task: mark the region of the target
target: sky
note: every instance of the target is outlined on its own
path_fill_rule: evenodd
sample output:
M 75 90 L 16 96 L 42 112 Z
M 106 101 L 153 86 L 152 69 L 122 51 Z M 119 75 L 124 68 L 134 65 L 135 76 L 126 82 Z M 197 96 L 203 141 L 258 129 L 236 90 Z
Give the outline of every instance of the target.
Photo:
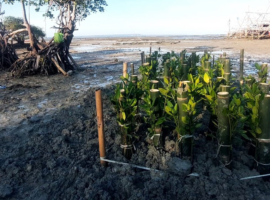
M 105 7 L 105 12 L 99 13 L 93 13 L 87 17 L 84 21 L 78 22 L 77 27 L 78 31 L 73 34 L 77 36 L 106 35 L 133 34 L 150 35 L 192 35 L 215 34 L 227 34 L 229 30 L 229 20 L 231 30 L 236 27 L 241 23 L 245 16 L 245 12 L 249 11 L 256 12 L 258 11 L 263 12 L 270 11 L 270 0 L 219 0 L 107 0 L 108 6 Z M 55 25 L 54 20 L 46 19 L 46 28 L 45 25 L 45 18 L 41 16 L 47 7 L 40 8 L 41 12 L 35 12 L 33 5 L 30 8 L 30 23 L 40 27 L 45 31 L 48 37 L 53 36 L 55 29 L 50 28 Z M 5 16 L 9 16 L 22 17 L 22 9 L 20 3 L 15 3 L 14 5 L 2 4 L 2 11 L 5 10 Z M 29 16 L 29 11 L 27 6 L 27 16 Z

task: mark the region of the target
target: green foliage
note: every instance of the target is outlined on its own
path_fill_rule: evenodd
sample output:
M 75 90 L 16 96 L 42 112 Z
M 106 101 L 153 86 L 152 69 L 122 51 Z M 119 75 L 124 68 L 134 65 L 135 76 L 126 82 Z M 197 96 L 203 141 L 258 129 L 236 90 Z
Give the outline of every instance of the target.
M 188 102 L 187 104 L 183 104 L 183 108 L 182 106 L 183 111 L 187 113 L 187 117 L 182 117 L 181 121 L 182 120 L 186 126 L 182 127 L 182 133 L 189 134 L 187 135 L 192 135 L 196 129 L 200 127 L 202 124 L 198 122 L 197 117 L 197 106 L 196 106 L 198 102 L 195 102 L 194 98 L 192 97 L 190 97 Z
M 206 52 L 205 52 L 203 56 L 201 58 L 201 65 L 204 69 L 205 61 L 209 61 L 211 58 L 210 54 Z
M 6 18 L 5 16 L 3 23 L 7 30 L 11 32 L 21 29 L 25 28 L 25 26 L 23 26 L 23 22 L 24 23 L 22 18 L 15 17 L 11 16 L 7 16 Z M 40 37 L 45 37 L 45 34 L 43 30 L 39 27 L 32 25 L 31 28 L 32 33 L 37 39 Z M 21 32 L 15 35 L 13 38 L 16 41 L 20 44 L 24 44 L 25 39 L 28 35 L 28 33 L 26 30 L 25 32 Z
M 217 78 L 218 77 L 223 77 L 224 75 L 224 66 L 222 62 L 219 61 L 221 60 L 216 60 L 213 69 L 214 67 L 214 70 Z
M 204 85 L 200 80 L 200 77 L 198 76 L 193 76 L 192 74 L 188 74 L 188 81 L 189 79 L 190 83 L 188 83 L 189 87 L 188 91 L 190 96 L 194 97 L 195 101 L 199 101 L 202 97 L 201 90 L 203 89 Z
M 260 65 L 257 63 L 255 63 L 255 66 L 258 71 L 258 76 L 260 80 L 261 83 L 266 83 L 268 71 L 268 68 L 266 64 L 266 66 L 262 65 Z
M 258 84 L 259 83 L 253 83 L 250 88 L 248 85 L 245 85 L 245 88 L 244 99 L 246 103 L 245 107 L 247 119 L 246 122 L 246 126 L 247 126 L 249 130 L 248 130 L 252 137 L 256 138 L 260 133 L 261 135 L 261 130 L 259 127 L 259 119 L 260 121 L 259 112 L 259 102 L 264 98 L 264 94 L 260 91 Z
M 157 99 L 153 101 L 151 98 L 150 93 L 148 93 L 144 96 L 143 101 L 143 102 L 141 106 L 142 110 L 146 113 L 145 122 L 149 124 L 150 126 L 150 128 L 148 128 L 148 133 L 149 137 L 152 137 L 155 133 L 155 129 L 161 127 L 165 120 L 165 117 L 162 116 L 162 113 L 160 108 L 162 108 L 163 104 L 162 100 L 161 98 L 157 98 Z M 159 108 L 158 111 L 156 110 L 157 106 Z
M 150 77 L 152 74 L 152 65 L 148 65 L 150 66 L 140 66 L 139 68 L 139 72 L 142 76 L 142 78 L 140 82 L 139 81 L 138 86 L 142 91 L 146 91 L 148 92 L 150 88 L 150 82 L 149 84 Z
M 236 134 L 239 134 L 243 136 L 244 137 L 246 137 L 246 132 L 244 129 L 244 125 L 247 120 L 247 118 L 245 108 L 245 101 L 244 97 L 240 94 L 239 93 L 235 93 L 232 98 L 229 104 L 229 107 L 222 112 L 224 112 L 226 113 L 229 119 L 230 131 L 230 135 L 232 136 Z
M 111 97 L 111 101 L 117 113 L 117 120 L 120 125 L 123 125 L 129 128 L 128 134 L 130 134 L 134 131 L 135 125 L 135 115 L 137 114 L 137 110 L 138 100 L 141 96 L 142 95 L 142 91 L 140 89 L 139 90 L 135 84 L 128 80 L 129 76 L 125 77 L 127 78 L 121 77 L 122 83 L 117 85 L 115 90 L 115 94 Z

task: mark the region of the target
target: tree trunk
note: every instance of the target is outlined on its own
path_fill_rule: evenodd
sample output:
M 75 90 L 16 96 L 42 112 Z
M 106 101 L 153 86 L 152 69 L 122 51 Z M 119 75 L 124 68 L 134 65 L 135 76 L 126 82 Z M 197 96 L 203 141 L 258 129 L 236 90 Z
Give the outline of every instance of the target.
M 36 43 L 35 42 L 31 29 L 31 28 L 28 22 L 26 15 L 24 0 L 21 0 L 21 1 L 23 12 L 24 25 L 26 28 L 28 32 L 30 45 L 32 52 L 33 55 L 36 55 L 38 51 L 38 47 Z

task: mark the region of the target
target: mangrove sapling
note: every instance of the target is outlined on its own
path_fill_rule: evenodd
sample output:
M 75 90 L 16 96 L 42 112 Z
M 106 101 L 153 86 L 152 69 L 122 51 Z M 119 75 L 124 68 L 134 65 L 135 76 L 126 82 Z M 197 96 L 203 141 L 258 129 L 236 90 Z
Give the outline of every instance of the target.
M 144 96 L 143 101 L 141 108 L 145 111 L 146 115 L 145 118 L 145 122 L 151 126 L 148 129 L 148 137 L 152 139 L 154 144 L 156 147 L 160 145 L 160 141 L 162 130 L 162 125 L 165 121 L 165 117 L 162 116 L 162 109 L 163 105 L 162 98 L 160 98 L 159 90 L 155 89 L 152 89 Z
M 217 80 L 219 79 L 214 79 L 214 74 L 213 69 L 210 69 L 209 72 L 204 73 L 203 80 L 204 86 L 201 90 L 200 92 L 204 97 L 204 103 L 206 104 L 208 112 L 209 111 L 210 111 L 210 115 L 209 130 L 211 132 L 210 136 L 211 134 L 213 137 L 213 133 L 215 133 L 217 129 L 216 120 L 217 122 L 217 111 L 216 113 L 217 107 L 217 93 L 219 89 L 220 84 L 222 84 Z
M 201 124 L 197 118 L 197 103 L 199 102 L 195 102 L 194 98 L 190 97 L 187 103 L 183 103 L 181 108 L 179 104 L 179 96 L 177 100 L 178 101 L 179 109 L 183 109 L 182 110 L 185 114 L 186 115 L 182 115 L 181 119 L 180 119 L 184 124 L 181 128 L 180 134 L 181 133 L 179 140 L 180 148 L 181 155 L 183 159 L 188 159 L 192 161 L 193 153 L 193 137 L 195 130 L 201 126 Z
M 217 101 L 218 103 L 217 115 L 218 119 L 218 131 L 217 135 L 218 143 L 218 153 L 217 155 L 221 163 L 223 163 L 225 166 L 230 167 L 231 160 L 232 140 L 233 134 L 237 131 L 239 131 L 239 134 L 244 134 L 244 133 L 243 129 L 246 118 L 244 114 L 244 107 L 242 104 L 241 100 L 242 96 L 240 95 L 236 96 L 238 95 L 235 94 L 230 102 L 229 92 L 219 92 Z
M 260 80 L 261 83 L 266 83 L 267 80 L 268 68 L 267 64 L 264 64 L 260 65 L 257 63 L 255 63 L 255 66 L 258 71 L 258 76 Z
M 216 59 L 215 64 L 213 67 L 215 72 L 216 77 L 223 77 L 224 75 L 224 66 L 222 62 L 219 61 L 221 60 L 217 60 Z
M 203 68 L 204 70 L 205 68 L 205 61 L 210 61 L 211 59 L 211 57 L 209 53 L 205 52 L 203 56 L 201 58 L 201 65 Z
M 135 116 L 137 113 L 137 99 L 142 93 L 140 89 L 138 89 L 134 83 L 128 80 L 128 76 L 127 74 L 126 78 L 122 77 L 121 76 L 122 84 L 117 84 L 114 96 L 111 97 L 111 101 L 117 113 L 117 121 L 120 127 L 121 139 L 121 146 L 123 154 L 127 159 L 131 158 L 133 152 L 133 148 L 132 143 L 134 138 L 136 138 L 135 131 L 136 126 L 135 123 Z
M 139 88 L 143 91 L 148 91 L 149 87 L 148 84 L 149 86 L 149 82 L 152 72 L 152 65 L 149 65 L 149 63 L 144 63 L 143 65 L 139 67 L 139 72 L 142 76 L 141 82 L 140 80 L 138 83 L 138 88 Z
M 192 52 L 192 53 L 188 59 L 189 67 L 190 65 L 189 72 L 190 73 L 194 76 L 196 75 L 198 70 L 197 68 L 198 68 L 197 64 L 199 61 L 200 60 L 199 55 L 196 55 L 196 52 Z

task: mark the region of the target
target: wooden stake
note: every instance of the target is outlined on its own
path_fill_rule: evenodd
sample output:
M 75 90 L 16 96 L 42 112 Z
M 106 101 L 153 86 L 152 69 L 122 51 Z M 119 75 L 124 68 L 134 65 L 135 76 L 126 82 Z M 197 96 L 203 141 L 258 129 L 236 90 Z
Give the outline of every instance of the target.
M 143 50 L 141 53 L 141 64 L 143 65 L 145 62 L 145 54 Z
M 240 80 L 243 80 L 243 75 L 244 61 L 244 49 L 241 49 L 240 54 Z
M 131 75 L 134 75 L 134 64 L 132 63 L 130 63 L 131 73 Z
M 105 144 L 104 129 L 103 114 L 102 97 L 101 90 L 99 89 L 95 91 L 96 103 L 97 118 L 98 132 L 98 136 L 99 146 L 100 158 L 106 158 Z M 102 166 L 106 166 L 107 164 L 106 162 L 101 160 L 100 162 Z
M 127 78 L 125 77 L 127 77 L 127 72 L 128 66 L 127 62 L 124 62 L 123 65 L 123 77 Z

